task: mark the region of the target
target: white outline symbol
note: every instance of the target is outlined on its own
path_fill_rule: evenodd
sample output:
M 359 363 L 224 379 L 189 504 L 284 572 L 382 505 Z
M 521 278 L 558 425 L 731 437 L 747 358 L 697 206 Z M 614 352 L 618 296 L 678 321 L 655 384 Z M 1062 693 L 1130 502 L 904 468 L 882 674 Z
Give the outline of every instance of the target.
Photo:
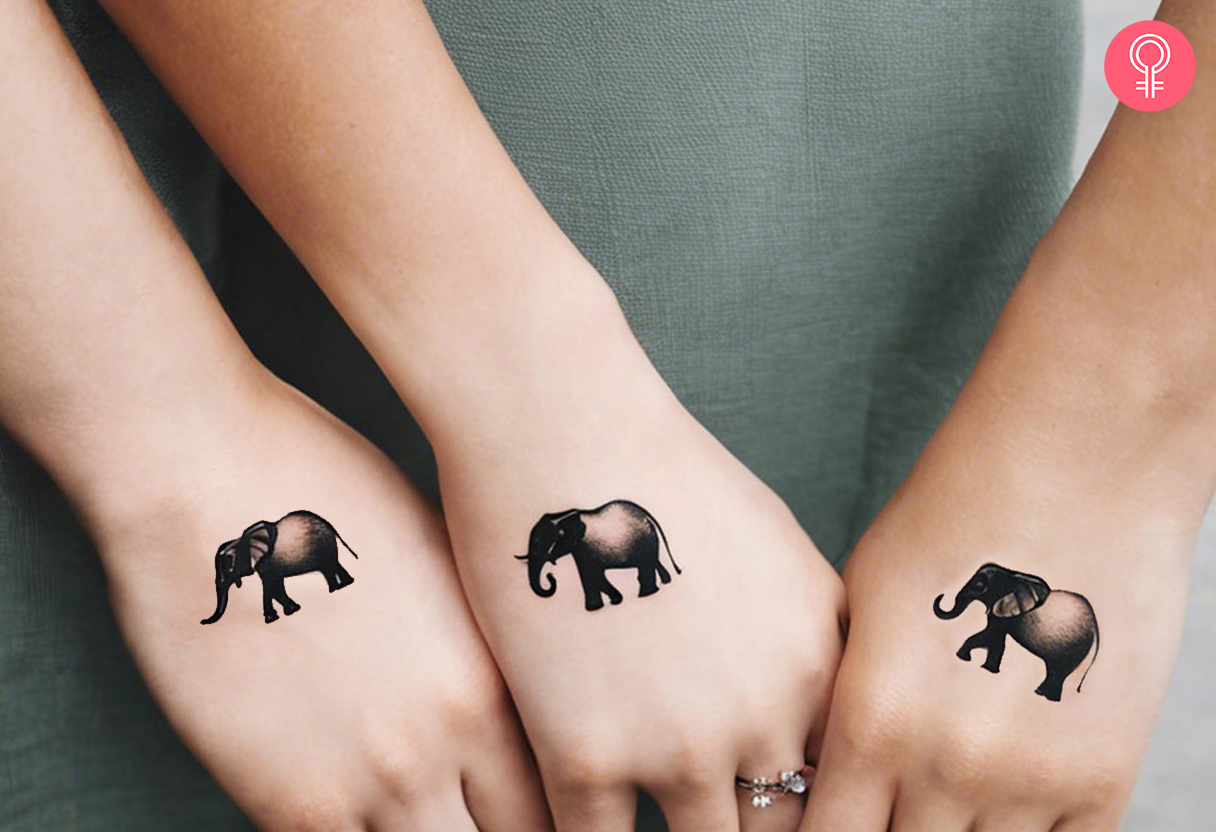
M 1150 32 L 1139 36 L 1132 42 L 1129 52 L 1129 57 L 1133 67 L 1144 76 L 1144 80 L 1135 82 L 1137 90 L 1144 92 L 1146 98 L 1155 98 L 1155 92 L 1164 90 L 1164 82 L 1156 80 L 1156 75 L 1168 65 L 1171 55 L 1169 45 L 1162 36 Z M 1151 66 L 1147 65 L 1140 60 L 1139 53 L 1143 46 L 1151 43 L 1159 49 L 1160 57 L 1157 63 Z

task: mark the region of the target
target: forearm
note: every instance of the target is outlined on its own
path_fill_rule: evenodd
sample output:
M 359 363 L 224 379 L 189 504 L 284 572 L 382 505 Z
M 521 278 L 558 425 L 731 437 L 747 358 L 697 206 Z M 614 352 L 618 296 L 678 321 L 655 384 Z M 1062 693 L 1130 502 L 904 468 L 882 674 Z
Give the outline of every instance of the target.
M 18 0 L 5 6 L 0 23 L 0 420 L 45 464 L 88 520 L 123 505 L 131 507 L 173 474 L 167 458 L 187 455 L 207 438 L 199 415 L 223 402 L 239 402 L 233 380 L 252 379 L 252 359 L 233 331 L 187 249 L 160 208 L 43 2 Z M 208 355 L 207 363 L 190 357 Z
M 1026 794 L 1047 819 L 1060 814 L 1104 818 L 1114 829 L 1166 688 L 1181 628 L 1189 560 L 1216 478 L 1216 265 L 1207 228 L 1216 185 L 1200 173 L 1213 167 L 1212 128 L 1216 104 L 1216 19 L 1193 4 L 1166 4 L 1162 14 L 1195 44 L 1199 70 L 1189 96 L 1167 112 L 1141 113 L 1120 109 L 1084 178 L 1036 253 L 961 395 L 902 485 L 860 542 L 845 571 L 852 625 L 833 710 L 837 737 L 829 737 L 828 768 L 866 759 L 866 749 L 841 749 L 840 736 L 861 736 L 907 792 L 959 796 L 959 782 L 942 782 L 940 771 L 960 771 L 998 793 Z M 1011 748 L 1063 774 L 1039 785 Z M 811 808 L 814 832 L 833 809 L 827 799 Z
M 1199 69 L 1189 96 L 1166 112 L 1142 113 L 1121 107 L 1073 196 L 1036 252 L 963 393 L 928 448 L 908 484 L 956 489 L 959 498 L 974 502 L 985 490 L 1020 496 L 1040 514 L 1058 502 L 1049 493 L 1116 491 L 1119 502 L 1106 507 L 1124 517 L 1154 517 L 1162 530 L 1193 534 L 1211 497 L 1216 477 L 1216 249 L 1212 233 L 1216 183 L 1207 173 L 1216 165 L 1216 15 L 1206 2 L 1164 3 L 1161 18 L 1176 25 L 1194 44 Z
M 474 409 L 486 413 L 495 393 L 536 400 L 526 368 L 593 362 L 588 341 L 615 340 L 628 333 L 607 287 L 542 208 L 510 160 L 469 94 L 419 0 L 362 0 L 345 3 L 222 2 L 106 0 L 103 4 L 123 27 L 225 163 L 376 356 L 394 355 L 395 361 L 380 363 L 430 432 Z M 512 389 L 492 383 L 495 376 L 512 377 Z

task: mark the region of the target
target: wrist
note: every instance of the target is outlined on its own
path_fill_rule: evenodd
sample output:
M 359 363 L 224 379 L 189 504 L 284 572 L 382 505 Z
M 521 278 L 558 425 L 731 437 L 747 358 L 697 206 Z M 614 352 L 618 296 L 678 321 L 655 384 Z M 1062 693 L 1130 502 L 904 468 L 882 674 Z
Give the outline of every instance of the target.
M 278 382 L 250 357 L 235 365 L 188 370 L 145 388 L 140 396 L 97 395 L 59 411 L 49 412 L 41 422 L 22 431 L 22 439 L 59 485 L 95 541 L 101 543 L 166 512 L 181 512 L 192 499 L 212 492 L 234 448 L 257 447 L 269 390 Z
M 1204 219 L 1185 211 L 1144 211 L 1145 196 L 1130 202 L 1126 195 L 1104 193 L 1100 183 L 1086 191 L 1082 187 L 1037 249 L 1009 306 L 1007 330 L 1026 330 L 1022 343 L 1037 337 L 1041 350 L 1051 356 L 1059 369 L 1093 382 L 1081 389 L 1096 392 L 1098 383 L 1104 385 L 1109 400 L 1125 404 L 1131 415 L 1146 414 L 1159 421 L 1167 417 L 1178 426 L 1216 422 L 1216 331 L 1211 324 L 1216 311 L 1211 265 L 1216 252 L 1202 232 Z M 1142 236 L 1124 233 L 1132 225 L 1141 229 Z M 1179 244 L 1164 243 L 1177 236 Z
M 943 477 L 971 479 L 971 487 L 987 489 L 995 479 L 1011 491 L 1045 498 L 1044 489 L 1054 490 L 1056 500 L 1087 499 L 1098 509 L 1106 498 L 1134 517 L 1152 518 L 1194 531 L 1209 504 L 1216 478 L 1216 406 L 1209 382 L 1216 374 L 1209 366 L 1216 344 L 1208 350 L 1198 343 L 1211 337 L 1172 329 L 1158 321 L 1139 321 L 1093 296 L 1094 261 L 1085 256 L 1062 255 L 1045 243 L 1007 306 L 971 378 L 917 465 L 916 470 L 940 469 Z
M 382 304 L 351 321 L 441 456 L 447 448 L 468 444 L 473 437 L 486 446 L 525 441 L 527 436 L 580 420 L 600 421 L 628 401 L 640 408 L 669 399 L 670 394 L 631 331 L 613 292 L 586 262 L 560 270 L 537 272 L 517 279 L 479 282 L 476 289 L 434 304 Z

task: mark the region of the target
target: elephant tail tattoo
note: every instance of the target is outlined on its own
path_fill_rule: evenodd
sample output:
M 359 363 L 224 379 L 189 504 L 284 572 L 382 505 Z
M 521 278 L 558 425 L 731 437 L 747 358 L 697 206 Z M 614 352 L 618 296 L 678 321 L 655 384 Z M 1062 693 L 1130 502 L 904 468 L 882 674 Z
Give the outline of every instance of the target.
M 940 606 L 944 596 L 939 595 L 932 605 L 938 619 L 951 620 L 959 617 L 972 602 L 979 601 L 985 606 L 988 618 L 986 629 L 967 638 L 957 652 L 958 659 L 970 661 L 973 650 L 982 649 L 987 653 L 982 667 L 994 674 L 999 672 L 1008 637 L 1045 662 L 1047 676 L 1034 692 L 1051 701 L 1060 701 L 1064 681 L 1093 653 L 1077 687 L 1079 692 L 1099 653 L 1099 629 L 1093 607 L 1085 597 L 1077 593 L 1051 589 L 1042 578 L 988 563 L 979 568 L 957 594 L 952 608 L 948 610 Z
M 359 559 L 359 557 L 357 554 L 341 536 L 335 529 L 334 532 L 335 537 L 343 546 L 354 558 Z
M 662 527 L 659 524 L 656 519 L 647 512 L 647 518 L 657 532 L 661 540 L 668 559 L 675 573 L 678 575 L 682 574 L 682 570 L 675 560 Z M 638 509 L 644 511 L 639 505 Z
M 1094 649 L 1089 664 L 1083 673 L 1076 690 L 1079 693 L 1088 674 L 1096 661 L 1100 646 L 1100 637 L 1099 632 L 1096 626 L 1096 621 L 1095 619 L 1094 638 Z

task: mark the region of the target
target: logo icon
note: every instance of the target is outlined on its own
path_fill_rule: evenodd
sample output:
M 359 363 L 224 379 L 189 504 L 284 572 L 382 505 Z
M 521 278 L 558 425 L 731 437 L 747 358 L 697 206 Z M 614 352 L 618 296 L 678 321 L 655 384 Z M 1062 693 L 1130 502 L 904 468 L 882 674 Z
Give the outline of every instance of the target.
M 1123 104 L 1141 111 L 1159 111 L 1171 107 L 1184 97 L 1191 87 L 1195 73 L 1195 59 L 1193 50 L 1185 36 L 1171 25 L 1157 21 L 1140 21 L 1126 27 L 1112 40 L 1105 57 L 1105 74 L 1110 89 Z
M 1137 88 L 1143 92 L 1146 98 L 1156 98 L 1156 92 L 1163 90 L 1165 82 L 1157 80 L 1157 73 L 1166 68 L 1170 60 L 1170 50 L 1168 42 L 1162 37 L 1151 33 L 1139 35 L 1132 43 L 1129 53 L 1129 57 L 1133 66 L 1143 74 L 1144 80 L 1137 82 Z M 1146 45 L 1156 46 L 1158 54 L 1156 62 L 1150 65 L 1143 60 L 1140 53 Z

